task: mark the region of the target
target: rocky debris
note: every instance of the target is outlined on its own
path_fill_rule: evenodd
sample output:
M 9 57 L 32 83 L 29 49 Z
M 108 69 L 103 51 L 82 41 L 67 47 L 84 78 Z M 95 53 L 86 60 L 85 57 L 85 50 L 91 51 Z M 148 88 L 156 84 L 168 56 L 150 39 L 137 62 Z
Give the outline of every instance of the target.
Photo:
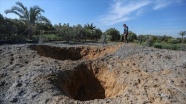
M 97 44 L 79 45 L 53 44 L 46 43 L 48 44 L 36 45 L 31 44 L 9 45 L 4 45 L 0 46 L 0 103 L 5 104 L 14 103 L 19 104 L 26 103 L 30 104 L 45 103 L 51 104 L 58 103 L 84 103 L 82 104 L 99 103 L 122 104 L 129 103 L 140 103 L 138 104 L 152 103 L 156 104 L 163 103 L 174 103 L 185 104 L 186 98 L 186 51 L 177 51 L 163 50 L 130 44 L 112 44 L 104 45 L 96 43 Z

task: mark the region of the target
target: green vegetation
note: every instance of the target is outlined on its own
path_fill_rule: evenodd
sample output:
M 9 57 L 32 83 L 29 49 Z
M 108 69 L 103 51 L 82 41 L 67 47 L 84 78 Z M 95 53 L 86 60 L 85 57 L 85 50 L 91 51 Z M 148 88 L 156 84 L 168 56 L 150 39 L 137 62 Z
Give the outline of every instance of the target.
M 43 12 L 44 12 L 44 10 L 37 6 L 30 7 L 29 11 L 27 8 L 28 7 L 26 7 L 20 2 L 16 2 L 17 6 L 13 6 L 11 9 L 7 10 L 5 10 L 6 15 L 8 13 L 13 13 L 19 16 L 22 21 L 24 21 L 25 25 L 27 26 L 29 38 L 32 39 L 33 32 L 34 26 L 35 28 L 35 23 L 38 22 L 46 23 L 50 24 L 50 21 L 45 17 L 40 14 Z
M 136 38 L 138 39 L 134 42 L 136 42 L 140 44 L 146 46 L 153 47 L 161 49 L 165 49 L 178 50 L 186 50 L 186 38 L 174 38 L 169 36 L 163 35 L 165 36 L 161 36 L 147 35 L 140 35 Z
M 184 36 L 185 34 L 186 36 L 186 31 L 180 31 L 179 35 L 183 36 L 182 37 L 182 42 L 184 42 L 183 38 Z
M 104 44 L 108 41 L 121 41 L 123 37 L 123 36 L 116 28 L 112 28 L 108 29 L 104 32 L 103 33 L 100 29 L 93 25 L 93 23 L 89 24 L 88 23 L 83 26 L 79 24 L 72 26 L 71 27 L 69 23 L 61 25 L 61 23 L 53 25 L 50 22 L 50 20 L 40 14 L 44 12 L 44 10 L 37 6 L 30 7 L 29 11 L 26 6 L 24 6 L 21 2 L 17 2 L 15 7 L 14 5 L 11 9 L 5 10 L 5 14 L 12 13 L 13 13 L 19 16 L 19 19 L 13 19 L 7 18 L 0 14 L 0 41 L 14 41 L 16 42 L 29 41 L 27 40 L 34 41 L 46 42 L 51 41 L 66 41 L 67 43 L 71 42 L 92 41 L 96 42 L 99 40 L 104 40 Z M 146 34 L 148 35 L 139 35 L 137 36 L 135 32 L 129 31 L 128 38 L 129 42 L 133 42 L 138 43 L 141 45 L 163 49 L 180 50 L 186 50 L 186 38 L 183 37 L 186 35 L 186 31 L 180 31 L 179 36 L 180 34 L 181 38 L 172 38 L 174 37 L 163 35 L 165 36 L 157 36 Z
M 159 43 L 155 43 L 154 46 L 155 48 L 164 49 L 178 50 L 186 50 L 182 47 L 185 47 L 186 49 L 186 45 L 182 44 L 173 44 Z
M 137 40 L 137 36 L 136 33 L 135 33 L 131 31 L 129 31 L 128 36 L 129 43 L 130 42 L 135 42 L 133 41 Z
M 15 14 L 19 16 L 19 19 L 13 19 L 7 18 L 0 14 L 0 24 L 1 22 L 0 31 L 0 41 L 13 41 L 17 42 L 26 41 L 49 41 L 53 40 L 53 41 L 57 40 L 58 41 L 65 41 L 68 43 L 71 41 L 77 41 L 77 42 L 90 40 L 93 41 L 97 41 L 102 37 L 108 38 L 105 40 L 112 41 L 119 41 L 121 36 L 119 31 L 117 29 L 111 28 L 106 31 L 107 32 L 102 32 L 101 29 L 97 28 L 92 24 L 94 23 L 88 24 L 88 23 L 83 26 L 79 24 L 72 26 L 71 27 L 69 23 L 61 25 L 61 23 L 58 24 L 60 25 L 52 25 L 49 20 L 45 17 L 40 14 L 44 12 L 43 8 L 42 10 L 39 6 L 33 6 L 28 10 L 26 6 L 25 6 L 20 2 L 16 2 L 16 6 L 14 6 L 10 9 L 6 10 L 5 11 L 6 14 L 11 13 Z
M 109 28 L 111 29 L 107 29 L 106 32 L 108 40 L 109 41 L 116 41 L 120 40 L 120 33 L 117 29 L 113 28 Z

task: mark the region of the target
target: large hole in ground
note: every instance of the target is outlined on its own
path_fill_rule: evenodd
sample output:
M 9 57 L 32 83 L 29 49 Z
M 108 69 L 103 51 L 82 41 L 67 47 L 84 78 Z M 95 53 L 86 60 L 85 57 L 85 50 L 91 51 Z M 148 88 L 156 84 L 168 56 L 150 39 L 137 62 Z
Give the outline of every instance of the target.
M 58 86 L 62 93 L 63 94 L 71 98 L 82 101 L 92 100 L 97 99 L 112 98 L 122 93 L 124 89 L 125 86 L 117 82 L 118 81 L 115 74 L 107 69 L 106 66 L 100 65 L 102 67 L 96 66 L 91 66 L 91 64 L 82 64 L 80 65 L 79 65 L 72 70 L 63 71 L 59 73 L 55 79 L 53 79 L 54 83 Z
M 85 46 L 81 47 L 59 47 L 44 45 L 31 45 L 30 47 L 31 49 L 36 51 L 42 56 L 49 57 L 60 60 L 68 60 L 66 59 L 72 60 L 89 59 L 95 59 L 101 57 L 102 57 L 107 54 L 111 54 L 112 53 L 120 47 L 120 45 L 115 46 L 99 47 L 89 47 Z
M 32 45 L 29 47 L 33 50 L 36 50 L 38 53 L 39 54 L 42 56 L 49 57 L 60 60 L 68 60 L 66 59 L 74 60 L 78 60 L 82 58 L 83 56 L 83 54 L 81 54 L 81 48 L 76 47 L 78 48 L 71 47 L 67 48 L 68 47 L 58 47 L 43 45 Z

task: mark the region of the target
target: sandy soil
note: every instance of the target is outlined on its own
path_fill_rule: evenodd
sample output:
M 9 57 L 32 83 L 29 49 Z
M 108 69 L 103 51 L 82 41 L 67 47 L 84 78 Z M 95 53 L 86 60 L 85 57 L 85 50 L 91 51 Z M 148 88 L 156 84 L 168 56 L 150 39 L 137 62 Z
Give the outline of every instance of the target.
M 20 104 L 26 103 L 27 104 L 61 104 L 66 103 L 77 104 L 96 104 L 100 103 L 121 104 L 145 104 L 149 103 L 156 104 L 186 104 L 186 51 L 178 51 L 162 50 L 130 44 L 118 43 L 104 45 L 100 44 L 75 45 L 57 44 L 45 43 L 47 44 L 34 44 L 4 45 L 0 46 L 0 104 L 7 104 L 11 103 Z

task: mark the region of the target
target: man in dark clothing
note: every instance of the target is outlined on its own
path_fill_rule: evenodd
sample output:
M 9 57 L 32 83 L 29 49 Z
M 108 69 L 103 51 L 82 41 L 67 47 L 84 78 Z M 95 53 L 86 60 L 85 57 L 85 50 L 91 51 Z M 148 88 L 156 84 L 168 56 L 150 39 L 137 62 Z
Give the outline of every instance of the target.
M 124 35 L 124 40 L 127 44 L 128 42 L 128 38 L 127 40 L 128 32 L 128 26 L 125 24 L 123 24 L 124 30 L 123 37 Z

